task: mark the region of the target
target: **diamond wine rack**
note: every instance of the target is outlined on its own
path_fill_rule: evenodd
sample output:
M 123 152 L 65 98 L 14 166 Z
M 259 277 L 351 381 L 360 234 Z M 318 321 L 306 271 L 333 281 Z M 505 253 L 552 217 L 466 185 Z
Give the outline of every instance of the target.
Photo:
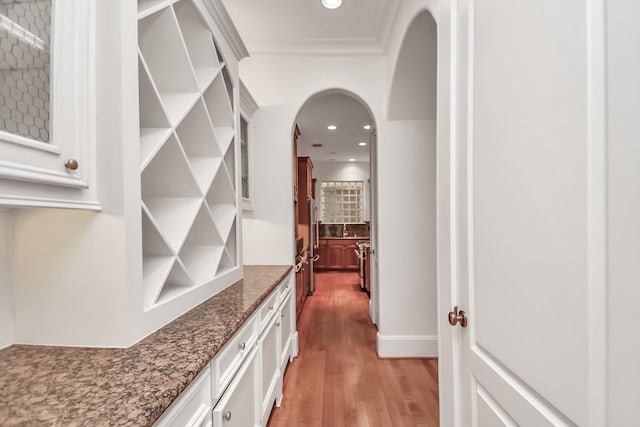
M 237 266 L 237 209 L 236 205 L 233 89 L 227 70 L 208 26 L 191 0 L 138 0 L 140 133 L 142 209 L 144 307 L 148 309 L 212 281 Z

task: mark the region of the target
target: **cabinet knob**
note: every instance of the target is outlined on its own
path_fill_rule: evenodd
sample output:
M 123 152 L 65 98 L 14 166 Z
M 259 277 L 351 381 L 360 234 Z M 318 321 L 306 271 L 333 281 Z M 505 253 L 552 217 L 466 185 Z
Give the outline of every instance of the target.
M 223 417 L 224 421 L 228 421 L 227 422 L 231 420 L 232 415 L 231 411 L 228 411 L 224 413 Z
M 281 316 L 283 319 L 285 317 L 285 313 L 282 313 Z
M 275 309 L 274 308 L 274 305 L 270 305 L 269 308 L 271 310 Z
M 275 323 L 276 327 L 280 327 L 280 322 L 277 322 Z
M 73 159 L 69 159 L 65 164 L 65 166 L 68 170 L 73 171 L 77 170 L 79 165 L 77 160 Z
M 246 343 L 244 342 L 242 343 L 238 346 L 241 351 L 244 350 L 245 350 L 246 346 Z

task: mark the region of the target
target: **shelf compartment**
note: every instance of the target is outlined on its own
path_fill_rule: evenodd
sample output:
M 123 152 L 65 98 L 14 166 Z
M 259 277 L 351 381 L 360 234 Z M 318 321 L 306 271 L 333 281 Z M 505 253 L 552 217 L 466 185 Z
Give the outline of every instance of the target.
M 218 128 L 214 128 L 214 131 L 216 138 L 221 153 L 227 153 L 229 146 L 234 142 L 235 132 L 233 128 L 216 127 Z
M 155 223 L 158 225 L 158 229 L 174 253 L 178 253 L 180 248 L 185 240 L 202 203 L 200 198 L 172 197 L 166 197 L 164 198 L 150 198 L 143 201 L 144 205 L 147 209 Z
M 140 128 L 141 162 L 142 160 L 141 169 L 145 168 L 153 157 L 171 135 L 171 129 L 155 128 Z
M 139 58 L 139 98 L 141 107 L 139 113 L 141 167 L 143 168 L 163 143 L 169 135 L 171 131 L 169 122 L 161 103 L 158 92 L 153 84 L 147 71 L 140 57 Z
M 156 299 L 169 274 L 175 260 L 171 250 L 158 231 L 155 225 L 151 219 L 147 210 L 143 207 L 142 214 L 143 263 L 143 294 L 145 308 L 150 307 Z
M 172 125 L 178 123 L 199 97 L 199 87 L 196 82 L 194 72 L 174 13 L 173 8 L 165 8 L 144 18 L 139 21 L 139 46 L 143 63 L 147 69 L 159 93 L 165 110 Z
M 214 128 L 234 128 L 234 121 L 233 112 L 224 81 L 223 75 L 222 73 L 217 76 L 213 82 L 205 91 L 203 96 Z
M 236 220 L 234 220 L 232 226 L 226 239 L 226 243 L 225 248 L 230 258 L 234 265 L 237 265 L 237 239 Z
M 188 237 L 180 253 L 180 258 L 192 278 L 197 285 L 203 284 L 215 278 L 217 268 L 224 249 L 224 243 L 217 230 L 207 209 L 203 205 L 194 222 Z
M 206 199 L 212 215 L 215 224 L 222 238 L 226 240 L 236 216 L 236 207 L 235 194 L 231 185 L 227 174 L 224 168 L 220 168 L 208 193 Z
M 138 19 L 141 19 L 165 8 L 176 2 L 178 0 L 138 0 Z
M 236 172 L 235 163 L 235 146 L 232 139 L 232 142 L 228 148 L 224 158 L 224 162 L 232 185 L 232 188 L 235 192 L 236 182 L 236 177 L 235 170 Z
M 232 260 L 227 251 L 225 250 L 223 253 L 220 263 L 218 267 L 217 275 L 219 276 L 224 274 L 230 271 L 236 267 L 234 262 Z
M 178 143 L 175 135 L 171 135 L 156 154 L 150 161 L 142 173 L 142 196 L 143 200 L 153 197 L 198 197 L 202 194 L 199 190 L 189 166 L 188 161 L 181 147 Z
M 177 3 L 174 8 L 179 25 L 198 81 L 199 87 L 203 90 L 208 87 L 215 77 L 221 70 L 221 66 L 217 54 L 210 29 L 199 13 L 191 2 L 184 1 Z
M 173 299 L 187 292 L 193 288 L 193 282 L 185 270 L 184 266 L 177 259 L 172 268 L 168 278 L 157 298 L 154 304 L 160 304 Z
M 222 157 L 205 108 L 201 100 L 194 107 L 181 123 L 176 132 L 190 164 L 191 168 L 202 194 L 206 193 L 211 183 L 221 164 Z

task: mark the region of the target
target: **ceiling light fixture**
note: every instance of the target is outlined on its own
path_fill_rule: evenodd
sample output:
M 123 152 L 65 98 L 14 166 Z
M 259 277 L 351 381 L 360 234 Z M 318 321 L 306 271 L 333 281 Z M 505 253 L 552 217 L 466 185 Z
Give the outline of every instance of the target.
M 349 160 L 350 162 L 354 162 L 357 160 L 354 158 L 350 158 Z
M 368 130 L 372 129 L 371 128 L 371 125 L 367 124 L 368 125 L 364 125 L 363 128 L 363 129 Z
M 362 141 L 363 142 L 359 142 L 358 145 L 361 146 L 366 146 L 367 144 L 366 142 Z
M 342 2 L 342 0 L 322 0 L 322 3 L 325 8 L 331 9 L 335 9 L 341 6 Z
M 332 124 L 333 125 L 329 125 L 328 124 L 327 129 L 332 130 L 336 130 L 337 128 L 337 126 Z

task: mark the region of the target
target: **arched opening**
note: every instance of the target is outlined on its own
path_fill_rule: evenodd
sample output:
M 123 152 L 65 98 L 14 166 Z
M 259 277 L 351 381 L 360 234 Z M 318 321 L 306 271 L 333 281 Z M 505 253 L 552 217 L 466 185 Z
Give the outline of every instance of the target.
M 330 272 L 341 275 L 340 281 L 353 285 L 354 290 L 360 291 L 368 297 L 371 295 L 371 274 L 367 257 L 375 243 L 371 231 L 376 220 L 373 204 L 376 176 L 372 173 L 371 160 L 376 142 L 376 123 L 370 108 L 363 100 L 351 92 L 339 89 L 330 89 L 313 94 L 300 107 L 292 127 L 298 187 L 294 193 L 294 213 L 297 257 L 304 262 L 297 278 L 298 286 L 304 288 L 297 304 L 300 313 L 307 295 L 313 295 L 315 288 L 315 276 Z
M 383 357 L 437 357 L 438 351 L 436 201 L 437 25 L 430 12 L 425 10 L 418 12 L 408 25 L 394 64 L 387 107 L 387 119 L 380 133 L 378 174 L 379 186 L 379 311 L 378 354 Z

